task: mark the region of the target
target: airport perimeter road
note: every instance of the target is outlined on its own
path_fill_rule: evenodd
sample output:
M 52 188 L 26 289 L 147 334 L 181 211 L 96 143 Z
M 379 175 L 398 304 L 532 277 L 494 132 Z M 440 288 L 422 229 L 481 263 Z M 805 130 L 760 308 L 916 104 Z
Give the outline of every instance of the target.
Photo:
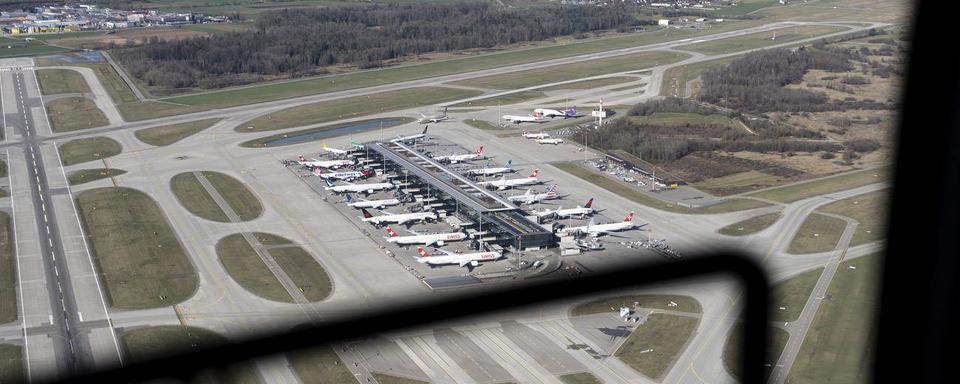
M 29 375 L 34 379 L 59 373 L 68 374 L 91 369 L 108 367 L 120 363 L 119 347 L 106 315 L 106 309 L 73 205 L 54 142 L 43 142 L 41 138 L 51 133 L 35 73 L 32 69 L 15 67 L 0 72 L 4 125 L 20 137 L 19 148 L 11 152 L 11 176 L 17 180 L 12 183 L 16 225 L 18 270 L 20 274 L 22 311 L 21 315 L 26 335 L 24 352 Z M 32 377 L 33 368 L 42 373 Z M 14 152 L 21 157 L 14 161 Z

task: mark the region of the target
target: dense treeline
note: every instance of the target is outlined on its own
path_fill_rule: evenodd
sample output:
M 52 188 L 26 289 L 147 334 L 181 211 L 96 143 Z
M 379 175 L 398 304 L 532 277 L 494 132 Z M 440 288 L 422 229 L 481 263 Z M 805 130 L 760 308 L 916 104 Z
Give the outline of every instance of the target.
M 803 130 L 792 129 L 771 124 L 763 134 L 752 135 L 742 130 L 726 126 L 706 125 L 663 126 L 636 123 L 627 119 L 621 119 L 605 125 L 598 130 L 587 130 L 582 134 L 573 135 L 572 138 L 581 141 L 585 139 L 591 145 L 607 150 L 622 150 L 653 163 L 661 163 L 677 160 L 693 152 L 708 151 L 723 151 L 778 152 L 782 153 L 797 152 L 816 152 L 820 151 L 835 152 L 843 150 L 844 146 L 838 143 L 825 141 L 802 140 L 790 137 Z M 871 145 L 859 142 L 859 149 L 866 149 Z M 809 132 L 809 136 L 817 136 L 816 132 Z
M 658 112 L 694 113 L 703 115 L 718 114 L 723 114 L 720 110 L 711 107 L 705 106 L 695 101 L 676 97 L 666 97 L 662 99 L 651 100 L 637 104 L 628 111 L 628 115 L 633 116 L 648 116 Z
M 799 82 L 808 70 L 817 69 L 833 72 L 846 72 L 854 69 L 850 61 L 861 57 L 856 50 L 823 47 L 815 45 L 814 47 L 792 51 L 783 49 L 763 51 L 749 54 L 723 67 L 706 71 L 702 74 L 703 86 L 699 97 L 703 101 L 732 109 L 758 113 L 772 111 L 798 112 L 805 111 L 812 112 L 821 111 L 857 109 L 890 109 L 890 104 L 867 100 L 850 99 L 832 102 L 824 93 L 805 89 L 784 88 L 785 85 Z
M 642 23 L 621 6 L 594 7 L 590 6 L 552 6 L 529 9 L 511 9 L 479 3 L 462 3 L 446 5 L 423 4 L 352 6 L 272 11 L 259 15 L 254 30 L 167 42 L 154 41 L 142 46 L 117 47 L 111 52 L 133 75 L 151 85 L 172 88 L 194 87 L 213 88 L 248 83 L 265 79 L 301 76 L 323 72 L 323 66 L 348 65 L 365 68 L 382 66 L 385 61 L 431 52 L 445 52 L 477 48 L 490 48 L 502 45 L 602 30 L 621 30 Z

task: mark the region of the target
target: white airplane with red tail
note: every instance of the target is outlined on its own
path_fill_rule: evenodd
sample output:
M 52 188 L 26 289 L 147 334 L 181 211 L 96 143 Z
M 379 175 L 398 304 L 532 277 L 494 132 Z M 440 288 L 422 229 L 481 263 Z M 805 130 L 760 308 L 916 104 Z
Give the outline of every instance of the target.
M 442 246 L 447 242 L 459 241 L 467 238 L 466 234 L 462 232 L 439 233 L 431 234 L 422 234 L 409 230 L 407 230 L 415 235 L 407 236 L 399 236 L 391 227 L 387 227 L 387 232 L 389 236 L 385 239 L 389 242 L 401 245 L 421 244 L 425 246 L 432 246 L 430 245 Z
M 590 236 L 597 237 L 612 232 L 616 232 L 634 229 L 639 227 L 632 222 L 634 214 L 632 210 L 624 219 L 622 222 L 618 222 L 605 224 L 595 224 L 593 219 L 585 226 L 570 227 L 564 228 L 559 231 L 561 235 L 570 235 L 589 234 Z
M 437 161 L 444 162 L 455 163 L 472 160 L 483 159 L 486 157 L 483 154 L 484 146 L 482 144 L 475 152 L 466 154 L 454 155 L 447 155 L 434 157 L 433 159 Z
M 445 255 L 429 255 L 423 247 L 418 247 L 418 252 L 420 256 L 418 262 L 434 267 L 435 266 L 456 264 L 462 267 L 467 267 L 471 269 L 478 266 L 480 262 L 500 260 L 503 256 L 500 252 L 493 251 L 458 254 L 440 249 L 437 249 Z

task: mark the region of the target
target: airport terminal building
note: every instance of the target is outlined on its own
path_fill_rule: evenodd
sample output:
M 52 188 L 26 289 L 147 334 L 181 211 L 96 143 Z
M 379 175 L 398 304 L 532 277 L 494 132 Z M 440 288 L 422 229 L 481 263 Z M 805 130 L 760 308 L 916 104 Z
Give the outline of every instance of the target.
M 549 230 L 524 215 L 523 211 L 511 202 L 496 193 L 479 186 L 474 182 L 430 157 L 405 144 L 398 142 L 364 142 L 364 155 L 375 168 L 384 170 L 384 174 L 390 174 L 400 194 L 412 196 L 415 200 L 432 209 L 449 222 L 464 229 L 473 240 L 518 250 L 539 249 L 550 247 L 557 243 L 556 236 Z

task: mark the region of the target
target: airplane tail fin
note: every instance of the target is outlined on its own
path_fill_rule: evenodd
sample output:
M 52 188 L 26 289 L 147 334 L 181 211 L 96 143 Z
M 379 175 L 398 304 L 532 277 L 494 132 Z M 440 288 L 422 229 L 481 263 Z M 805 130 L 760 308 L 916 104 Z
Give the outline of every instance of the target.
M 301 163 L 306 161 L 305 157 L 301 154 L 299 154 L 298 157 L 298 159 Z
M 392 228 L 388 226 L 386 229 L 387 232 L 390 237 L 398 237 L 398 235 Z
M 529 177 L 534 178 L 538 177 L 538 175 L 539 169 L 534 169 L 534 170 Z
M 623 221 L 626 222 L 632 222 L 632 219 L 634 215 L 634 211 L 630 211 L 628 215 L 625 217 Z
M 522 129 L 522 135 L 527 135 L 528 133 L 528 131 L 524 129 L 523 131 Z
M 361 209 L 363 216 L 363 218 L 368 219 L 374 217 L 364 208 Z
M 428 255 L 424 248 L 422 246 L 418 246 L 417 251 L 421 258 L 425 258 L 429 256 Z
M 346 194 L 345 199 L 347 203 L 352 203 L 353 201 L 353 199 L 352 194 L 348 194 L 350 193 Z
M 482 144 L 475 153 L 482 156 L 484 147 Z
M 557 187 L 557 185 L 555 184 L 551 186 L 547 191 L 548 192 L 555 192 Z
M 423 130 L 422 133 L 422 134 L 426 134 L 429 127 L 429 125 L 426 125 Z
M 571 107 L 564 111 L 564 114 L 568 116 L 571 116 L 576 115 L 577 111 L 575 106 L 573 107 Z
M 594 199 L 592 198 L 590 198 L 586 203 L 584 206 L 584 208 L 591 208 Z
M 512 159 L 510 160 L 508 160 L 505 167 L 508 169 L 512 169 Z

